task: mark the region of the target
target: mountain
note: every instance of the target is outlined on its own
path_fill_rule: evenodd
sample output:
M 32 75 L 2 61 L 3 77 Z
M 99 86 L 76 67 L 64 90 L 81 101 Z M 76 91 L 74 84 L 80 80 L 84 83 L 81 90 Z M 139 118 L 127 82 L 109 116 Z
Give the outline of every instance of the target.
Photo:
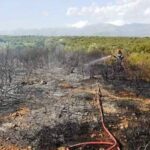
M 0 31 L 0 35 L 35 35 L 52 36 L 141 36 L 139 37 L 148 36 L 149 38 L 150 34 L 150 24 L 139 24 L 135 23 L 131 24 L 126 24 L 121 26 L 111 25 L 113 24 L 99 23 L 101 24 L 96 24 L 87 26 L 82 28 L 65 27 L 59 28 L 53 28 L 35 29 L 20 29 L 12 31 Z

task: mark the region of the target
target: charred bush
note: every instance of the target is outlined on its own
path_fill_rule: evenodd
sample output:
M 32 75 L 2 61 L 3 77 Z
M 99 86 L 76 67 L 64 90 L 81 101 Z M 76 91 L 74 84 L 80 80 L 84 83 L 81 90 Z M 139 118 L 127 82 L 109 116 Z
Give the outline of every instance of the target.
M 36 138 L 38 138 L 38 140 L 37 149 L 41 150 L 42 149 L 47 150 L 51 149 L 53 150 L 63 145 L 67 145 L 68 144 L 86 140 L 87 137 L 82 138 L 82 136 L 87 134 L 92 131 L 91 130 L 90 124 L 85 123 L 81 124 L 80 124 L 73 122 L 65 122 L 67 123 L 57 125 L 53 128 L 52 128 L 45 126 L 37 133 Z
M 148 121 L 149 123 L 149 118 L 146 122 L 143 120 L 140 121 L 137 127 L 126 129 L 124 133 L 126 135 L 127 141 L 128 142 L 127 146 L 129 150 L 144 149 L 149 149 L 150 147 L 149 141 L 150 133 L 149 129 L 150 127 Z

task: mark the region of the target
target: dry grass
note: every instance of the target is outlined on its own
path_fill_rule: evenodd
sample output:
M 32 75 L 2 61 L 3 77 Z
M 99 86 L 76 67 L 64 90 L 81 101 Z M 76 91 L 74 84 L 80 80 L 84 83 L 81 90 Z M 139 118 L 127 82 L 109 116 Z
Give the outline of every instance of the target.
M 10 144 L 8 144 L 8 143 L 1 140 L 0 141 L 0 150 L 31 150 L 32 149 L 31 146 L 29 146 L 25 148 L 21 148 L 16 145 Z
M 60 83 L 59 86 L 60 88 L 69 89 L 73 88 L 73 87 L 70 83 L 64 82 Z

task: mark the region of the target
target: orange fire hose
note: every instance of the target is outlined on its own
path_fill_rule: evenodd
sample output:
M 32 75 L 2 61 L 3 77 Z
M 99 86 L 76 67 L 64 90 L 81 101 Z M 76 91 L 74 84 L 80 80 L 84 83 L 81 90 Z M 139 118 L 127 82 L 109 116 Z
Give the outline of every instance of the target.
M 98 104 L 100 116 L 100 120 L 102 124 L 102 126 L 105 132 L 107 133 L 111 140 L 111 142 L 109 141 L 96 141 L 86 142 L 80 143 L 66 147 L 66 150 L 71 150 L 75 148 L 79 148 L 85 146 L 92 146 L 99 145 L 108 146 L 110 147 L 105 150 L 120 150 L 120 149 L 119 145 L 117 141 L 110 131 L 109 131 L 105 125 L 104 120 L 103 108 L 102 103 L 102 99 L 101 101 L 102 96 L 101 91 L 99 86 L 98 85 L 98 89 L 97 93 L 96 98 Z

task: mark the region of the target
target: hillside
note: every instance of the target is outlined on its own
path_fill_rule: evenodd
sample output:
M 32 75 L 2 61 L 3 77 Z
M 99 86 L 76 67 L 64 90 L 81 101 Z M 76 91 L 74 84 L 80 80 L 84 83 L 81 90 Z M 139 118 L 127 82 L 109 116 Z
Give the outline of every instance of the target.
M 95 24 L 86 26 L 82 28 L 64 27 L 57 28 L 53 27 L 54 28 L 33 29 L 19 29 L 8 31 L 0 31 L 0 35 L 35 35 L 52 36 L 123 36 L 142 37 L 149 37 L 150 35 L 150 24 L 139 24 L 135 23 L 131 24 L 127 24 L 120 26 L 118 26 L 110 24 L 102 23 L 98 23 L 100 24 Z

